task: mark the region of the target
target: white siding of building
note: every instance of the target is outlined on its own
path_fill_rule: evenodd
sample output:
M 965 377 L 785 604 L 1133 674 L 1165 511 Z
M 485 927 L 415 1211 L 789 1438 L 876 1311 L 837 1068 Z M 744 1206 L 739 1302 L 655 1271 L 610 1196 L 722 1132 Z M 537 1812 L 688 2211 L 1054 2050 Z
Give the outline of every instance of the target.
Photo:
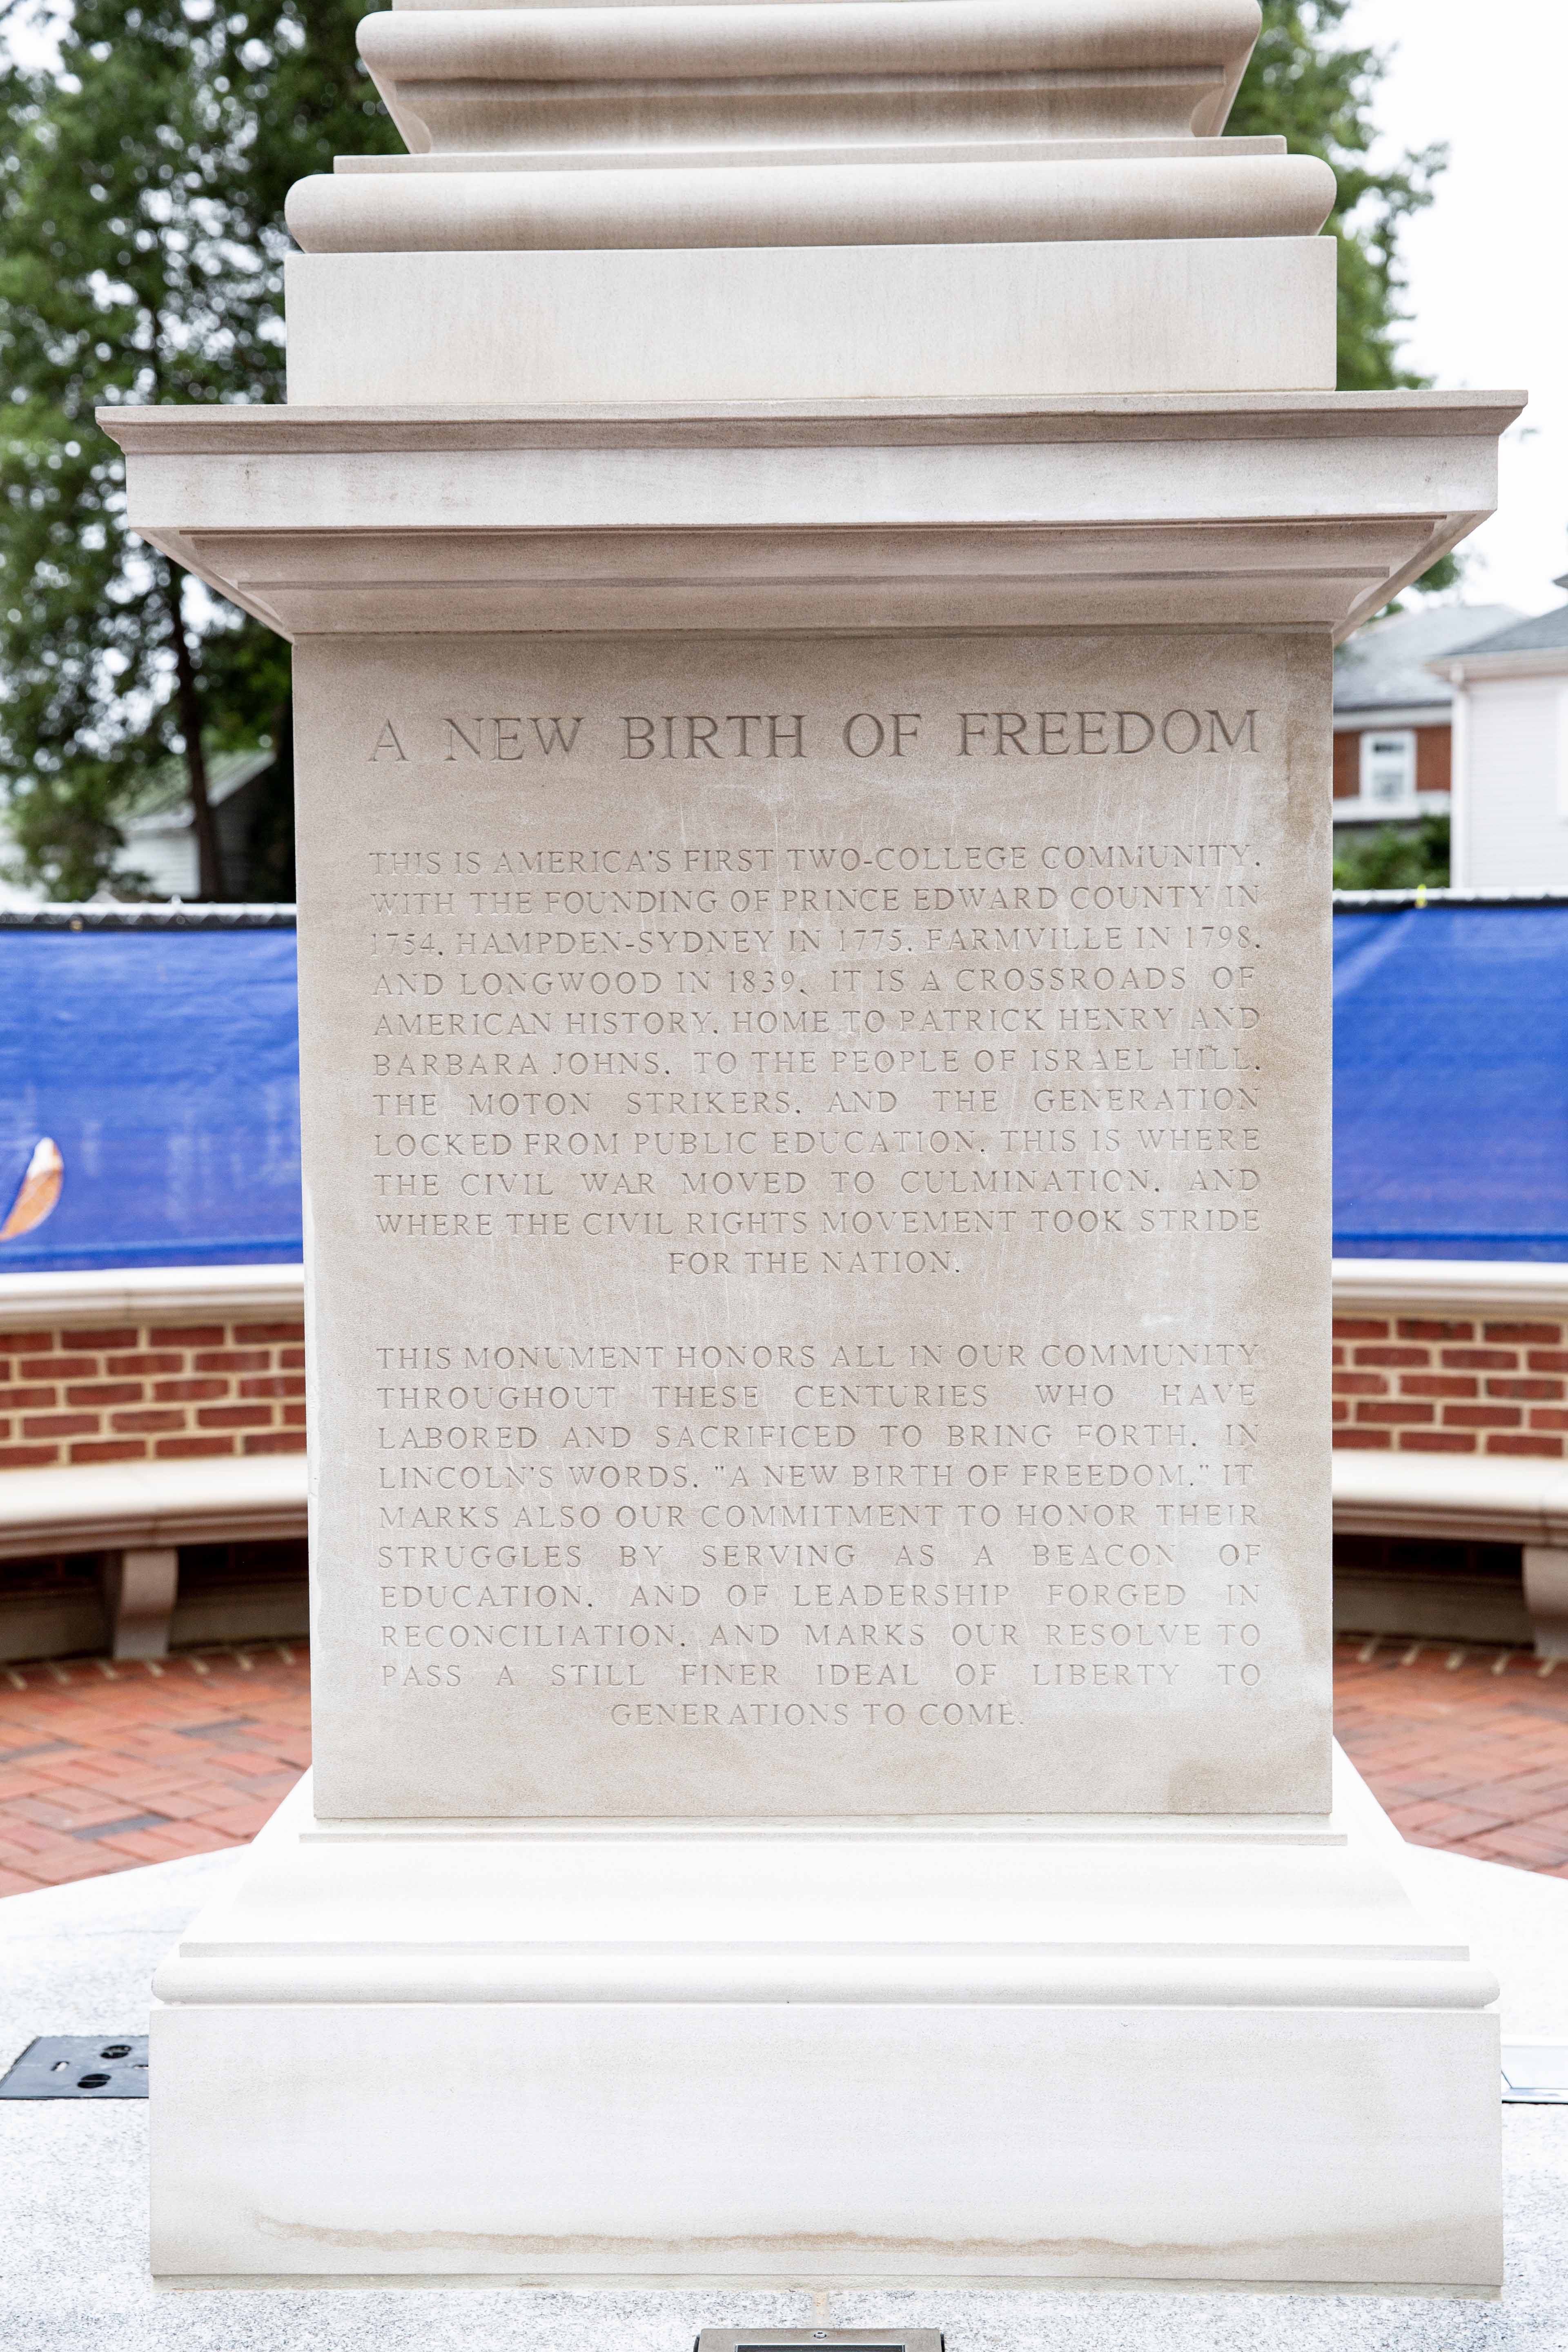
M 116 872 L 137 872 L 146 877 L 152 897 L 158 898 L 178 898 L 192 902 L 198 897 L 196 845 L 192 830 L 154 829 L 138 830 L 133 821 L 127 828 L 127 845 L 113 860 Z
M 1462 692 L 1463 718 L 1456 734 L 1457 783 L 1455 882 L 1468 888 L 1568 887 L 1568 680 L 1557 676 L 1467 681 Z

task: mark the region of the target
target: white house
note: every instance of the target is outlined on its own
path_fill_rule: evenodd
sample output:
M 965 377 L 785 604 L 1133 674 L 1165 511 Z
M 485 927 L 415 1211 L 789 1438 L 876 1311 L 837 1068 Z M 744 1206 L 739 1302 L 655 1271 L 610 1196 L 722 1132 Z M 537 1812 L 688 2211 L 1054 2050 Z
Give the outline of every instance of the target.
M 197 843 L 182 768 L 171 761 L 159 787 L 123 825 L 124 847 L 114 856 L 113 874 L 142 877 L 151 898 L 195 900 L 200 897 Z M 274 752 L 267 748 L 219 753 L 209 762 L 209 798 L 214 813 L 224 877 L 228 895 L 241 898 L 251 896 L 249 836 L 258 782 L 273 763 Z
M 1552 612 L 1515 623 L 1429 666 L 1452 688 L 1452 881 L 1455 888 L 1568 889 L 1568 604 Z M 1556 583 L 1568 590 L 1568 574 Z
M 1333 819 L 1337 841 L 1345 828 L 1412 824 L 1420 817 L 1447 813 L 1450 803 L 1450 688 L 1437 672 L 1442 658 L 1498 633 L 1521 616 L 1507 605 L 1426 604 L 1374 622 L 1355 633 L 1335 655 L 1333 693 Z

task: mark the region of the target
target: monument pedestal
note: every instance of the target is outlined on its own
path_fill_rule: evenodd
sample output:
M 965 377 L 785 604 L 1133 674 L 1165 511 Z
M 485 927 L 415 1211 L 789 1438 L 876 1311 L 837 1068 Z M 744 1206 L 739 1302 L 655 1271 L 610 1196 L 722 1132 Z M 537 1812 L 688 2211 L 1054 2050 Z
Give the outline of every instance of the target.
M 235 1902 L 200 1921 L 159 1977 L 153 2046 L 153 2266 L 163 2278 L 881 2284 L 1136 2280 L 1488 2290 L 1500 2276 L 1494 1988 L 1405 1900 L 1392 1832 L 1351 1775 L 1330 1807 L 1326 887 L 1330 643 L 1485 512 L 1507 401 L 1402 394 L 499 415 L 217 410 L 118 415 L 137 527 L 296 638 L 302 1030 L 310 1261 L 316 1776 L 264 1834 Z
M 1348 1765 L 1331 1817 L 721 1825 L 316 1822 L 304 1784 L 260 1837 L 238 1892 L 200 1916 L 158 1975 L 153 2025 L 153 2270 L 179 2283 L 466 2281 L 550 2284 L 1003 2285 L 1093 2281 L 1488 2290 L 1500 2279 L 1496 1983 L 1414 1910 L 1397 1879 L 1397 1839 Z
M 1391 1832 L 1352 1775 L 1330 1806 L 1326 892 L 1330 643 L 1488 509 L 1503 400 L 1401 394 L 559 414 L 119 413 L 137 527 L 296 638 L 302 1024 L 311 1305 L 316 1776 L 264 1834 L 236 1901 L 200 1921 L 159 1977 L 153 2049 L 153 2267 L 165 2279 L 887 2284 L 1133 2280 L 1487 2291 L 1500 2276 L 1494 1989 L 1405 1902 Z

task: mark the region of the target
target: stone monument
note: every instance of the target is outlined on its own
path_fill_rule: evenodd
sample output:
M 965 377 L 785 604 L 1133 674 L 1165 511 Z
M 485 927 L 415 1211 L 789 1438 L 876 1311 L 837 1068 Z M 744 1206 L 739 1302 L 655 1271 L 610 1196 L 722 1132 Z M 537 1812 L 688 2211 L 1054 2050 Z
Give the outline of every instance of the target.
M 361 47 L 409 147 L 295 189 L 288 406 L 111 411 L 138 530 L 295 643 L 318 1766 L 160 1973 L 153 2033 L 153 2267 L 169 2280 L 880 2284 L 1157 2281 L 1489 2290 L 1500 2277 L 1496 1987 L 1403 1893 L 1397 1838 L 1331 1745 L 1328 1363 L 1331 646 L 1485 517 L 1511 396 L 1335 394 L 1331 175 L 1273 141 L 1220 135 L 1259 21 L 1254 0 L 718 0 L 718 5 L 407 7 L 364 20 Z

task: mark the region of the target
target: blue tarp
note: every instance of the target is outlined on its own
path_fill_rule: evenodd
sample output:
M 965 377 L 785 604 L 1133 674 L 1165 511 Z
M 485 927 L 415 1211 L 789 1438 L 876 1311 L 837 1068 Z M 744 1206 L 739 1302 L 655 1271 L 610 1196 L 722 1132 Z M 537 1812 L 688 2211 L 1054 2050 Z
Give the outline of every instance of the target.
M 1568 1261 L 1568 906 L 1430 906 L 1385 911 L 1338 913 L 1334 924 L 1335 1080 L 1334 1249 L 1340 1256 Z
M 0 1244 L 0 1272 L 294 1260 L 301 1254 L 294 934 L 287 929 L 0 930 L 0 1218 L 42 1137 L 58 1144 L 66 1168 L 59 1206 L 34 1233 Z M 1568 1260 L 1568 907 L 1437 907 L 1337 915 L 1334 927 L 1335 1062 L 1335 1252 L 1340 1255 Z
M 41 1138 L 53 1138 L 65 1162 L 59 1204 L 34 1232 L 0 1243 L 0 1272 L 84 1270 L 98 1267 L 293 1261 L 302 1254 L 295 939 L 288 929 L 0 929 L 0 1221 Z

